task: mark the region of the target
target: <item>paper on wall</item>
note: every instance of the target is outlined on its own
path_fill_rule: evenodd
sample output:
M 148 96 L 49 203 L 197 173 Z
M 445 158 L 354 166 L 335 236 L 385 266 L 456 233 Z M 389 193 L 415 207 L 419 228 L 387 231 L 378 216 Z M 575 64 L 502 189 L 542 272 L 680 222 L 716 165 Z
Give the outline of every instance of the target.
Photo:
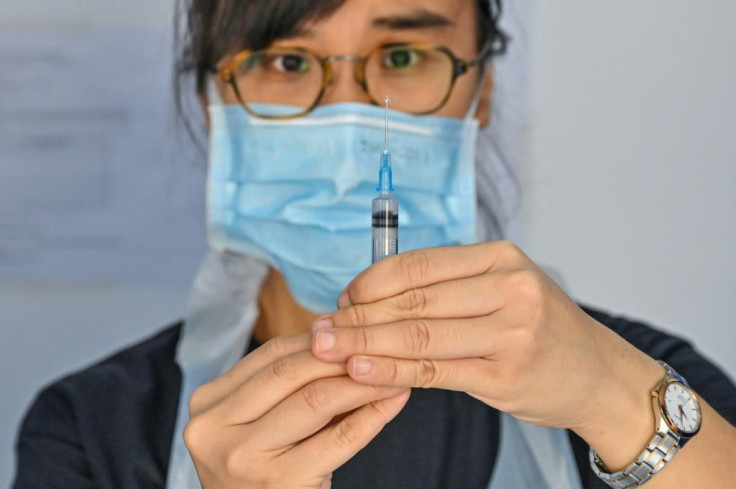
M 205 249 L 203 205 L 205 159 L 175 120 L 172 91 L 172 50 L 168 30 L 138 27 L 99 28 L 72 26 L 64 28 L 0 28 L 0 280 L 94 281 L 188 283 Z

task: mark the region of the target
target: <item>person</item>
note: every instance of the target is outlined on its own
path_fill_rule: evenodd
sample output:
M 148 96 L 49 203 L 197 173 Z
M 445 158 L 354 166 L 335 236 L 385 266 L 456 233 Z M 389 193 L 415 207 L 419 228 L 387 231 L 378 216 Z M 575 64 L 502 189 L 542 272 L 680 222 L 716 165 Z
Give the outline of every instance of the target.
M 731 454 L 736 453 L 736 389 L 731 381 L 688 343 L 646 325 L 578 305 L 505 236 L 503 205 L 489 205 L 488 181 L 502 170 L 489 170 L 479 133 L 494 125 L 491 113 L 494 75 L 491 60 L 502 53 L 507 40 L 499 27 L 500 1 L 470 0 L 345 1 L 193 0 L 186 6 L 189 34 L 179 69 L 194 74 L 199 95 L 209 108 L 208 226 L 212 250 L 197 277 L 187 318 L 148 339 L 42 390 L 30 409 L 18 435 L 15 489 L 50 488 L 362 488 L 636 487 L 728 488 L 736 476 Z M 366 218 L 384 134 L 381 101 L 391 92 L 390 127 L 401 222 L 399 240 L 405 251 L 371 265 L 365 262 Z

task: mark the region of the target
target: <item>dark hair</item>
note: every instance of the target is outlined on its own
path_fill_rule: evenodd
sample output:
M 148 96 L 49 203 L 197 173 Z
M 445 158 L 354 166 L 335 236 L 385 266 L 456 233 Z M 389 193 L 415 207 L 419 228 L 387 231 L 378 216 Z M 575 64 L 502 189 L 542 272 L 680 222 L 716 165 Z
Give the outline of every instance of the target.
M 183 104 L 182 95 L 192 86 L 183 84 L 187 77 L 193 82 L 196 93 L 203 95 L 207 76 L 218 61 L 227 55 L 246 49 L 260 49 L 266 47 L 276 40 L 295 34 L 305 23 L 322 19 L 337 10 L 346 0 L 179 0 L 176 9 L 175 34 L 175 45 L 177 49 L 175 67 L 175 82 L 177 109 L 182 112 Z M 505 52 L 507 37 L 498 26 L 501 12 L 501 0 L 477 0 L 479 29 L 479 48 L 487 41 L 491 43 L 492 48 L 489 55 L 496 55 Z

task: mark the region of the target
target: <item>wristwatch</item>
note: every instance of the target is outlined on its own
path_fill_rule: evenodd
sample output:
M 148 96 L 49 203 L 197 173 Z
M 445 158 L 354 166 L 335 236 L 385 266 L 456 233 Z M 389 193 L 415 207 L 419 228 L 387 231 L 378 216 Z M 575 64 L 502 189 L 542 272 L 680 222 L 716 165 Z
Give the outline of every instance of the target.
M 652 439 L 636 460 L 622 471 L 611 473 L 591 447 L 589 453 L 591 467 L 596 475 L 614 489 L 624 489 L 642 486 L 661 470 L 688 441 L 700 431 L 702 417 L 698 400 L 685 379 L 663 361 L 658 361 L 664 368 L 666 372 L 665 376 L 651 392 L 652 402 L 655 416 L 656 430 Z

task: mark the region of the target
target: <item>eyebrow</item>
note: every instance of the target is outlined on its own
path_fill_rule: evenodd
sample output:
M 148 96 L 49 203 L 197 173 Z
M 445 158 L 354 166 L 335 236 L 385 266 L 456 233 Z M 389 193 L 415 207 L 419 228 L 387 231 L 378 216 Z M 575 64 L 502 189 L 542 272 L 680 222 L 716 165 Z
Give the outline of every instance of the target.
M 418 7 L 407 13 L 381 17 L 376 17 L 372 22 L 372 27 L 386 28 L 392 30 L 418 30 L 428 28 L 432 28 L 443 27 L 453 25 L 452 21 L 443 15 Z M 309 38 L 314 37 L 314 32 L 309 26 L 299 26 L 294 31 L 281 39 L 289 39 L 298 37 Z
M 408 30 L 447 26 L 452 25 L 452 21 L 446 17 L 434 12 L 421 8 L 417 8 L 410 12 L 411 13 L 382 17 L 378 17 L 372 20 L 372 26 L 386 28 L 393 30 Z

